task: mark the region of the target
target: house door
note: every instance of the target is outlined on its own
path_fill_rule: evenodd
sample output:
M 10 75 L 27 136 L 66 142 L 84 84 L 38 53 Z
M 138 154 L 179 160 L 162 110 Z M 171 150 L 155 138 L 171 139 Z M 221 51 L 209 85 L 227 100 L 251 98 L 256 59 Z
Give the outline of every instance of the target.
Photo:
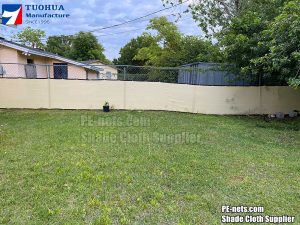
M 68 79 L 68 67 L 67 63 L 55 63 L 53 64 L 54 70 L 54 79 Z
M 26 78 L 33 79 L 37 78 L 37 72 L 36 65 L 35 65 L 33 60 L 31 59 L 27 59 L 27 64 L 25 66 L 25 70 Z

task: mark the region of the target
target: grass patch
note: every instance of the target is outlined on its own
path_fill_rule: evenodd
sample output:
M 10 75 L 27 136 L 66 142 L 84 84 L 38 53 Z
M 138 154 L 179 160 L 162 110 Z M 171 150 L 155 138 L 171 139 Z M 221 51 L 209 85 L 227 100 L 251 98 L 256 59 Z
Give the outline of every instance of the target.
M 300 143 L 299 120 L 266 122 L 260 117 L 239 117 L 200 115 L 166 112 L 115 111 L 107 114 L 95 111 L 25 110 L 0 110 L 0 224 L 220 224 L 220 205 L 253 205 L 264 206 L 266 215 L 295 215 L 297 224 L 300 219 Z M 175 135 L 196 135 L 196 141 L 175 141 Z M 160 140 L 154 139 L 159 134 Z

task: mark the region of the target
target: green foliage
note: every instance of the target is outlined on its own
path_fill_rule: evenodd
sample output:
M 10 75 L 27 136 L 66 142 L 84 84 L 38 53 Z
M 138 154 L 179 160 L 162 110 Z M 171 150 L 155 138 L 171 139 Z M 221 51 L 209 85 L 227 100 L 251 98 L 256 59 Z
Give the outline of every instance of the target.
M 44 48 L 44 44 L 42 43 L 42 39 L 46 37 L 45 31 L 38 29 L 34 29 L 30 27 L 27 27 L 21 31 L 14 36 L 15 38 L 19 39 L 22 44 L 33 48 Z
M 144 33 L 135 39 L 133 39 L 121 49 L 120 53 L 121 55 L 119 59 L 114 62 L 120 64 L 143 65 L 159 67 L 174 67 L 198 61 L 210 62 L 218 62 L 222 60 L 221 54 L 219 48 L 208 41 L 195 36 L 184 36 L 179 30 L 177 26 L 173 23 L 168 21 L 166 17 L 158 17 L 151 20 L 147 28 L 152 32 Z M 135 67 L 133 68 L 127 68 L 127 79 L 130 80 L 155 81 L 176 83 L 178 74 L 174 71 L 170 70 L 158 70 L 152 69 L 145 71 L 146 69 Z M 139 77 L 135 75 L 139 73 Z
M 181 47 L 180 54 L 180 58 L 181 64 L 186 64 L 196 62 L 222 62 L 223 60 L 222 53 L 221 55 L 220 48 L 216 45 L 212 45 L 211 41 L 203 39 L 197 36 L 184 36 L 181 38 L 180 47 Z
M 147 30 L 153 30 L 157 32 L 157 35 L 155 35 L 156 42 L 162 47 L 165 48 L 173 49 L 174 50 L 179 48 L 180 46 L 179 45 L 181 37 L 181 33 L 179 31 L 178 27 L 173 23 L 168 21 L 166 17 L 162 16 L 163 17 L 156 17 L 150 20 L 150 22 L 148 26 L 147 25 Z
M 216 62 L 221 60 L 221 56 L 220 51 L 218 47 L 213 45 L 210 41 L 201 39 L 201 38 L 194 36 L 185 36 L 179 31 L 177 26 L 173 23 L 168 21 L 166 17 L 158 17 L 151 20 L 147 28 L 147 29 L 155 32 L 155 34 L 148 33 L 149 37 L 151 34 L 154 41 L 150 46 L 146 46 L 140 49 L 134 59 L 139 60 L 143 60 L 146 65 L 172 67 L 197 61 L 212 61 Z
M 156 35 L 153 35 L 154 43 L 148 47 L 144 47 L 140 49 L 138 53 L 134 59 L 145 60 L 147 65 L 162 66 L 175 66 L 178 62 L 177 58 L 173 56 L 175 56 L 180 47 L 181 34 L 178 29 L 176 25 L 168 21 L 166 17 L 158 17 L 151 19 L 146 29 L 156 31 Z
M 298 75 L 298 78 L 290 78 L 289 77 L 288 84 L 296 89 L 300 86 L 300 78 Z
M 46 50 L 53 53 L 79 61 L 94 60 L 99 60 L 110 65 L 112 63 L 108 60 L 107 60 L 104 54 L 104 47 L 100 44 L 95 36 L 90 33 L 80 32 L 73 36 L 63 36 L 65 35 L 57 36 L 50 36 L 47 41 Z
M 243 15 L 236 17 L 232 19 L 232 23 L 228 29 L 222 31 L 218 36 L 220 40 L 221 45 L 225 46 L 225 57 L 229 62 L 237 64 L 237 66 L 242 67 L 248 65 L 249 61 L 258 54 L 261 48 L 255 48 L 260 40 L 260 32 L 262 32 L 265 26 L 262 23 L 260 16 L 255 12 L 248 12 Z
M 221 0 L 223 1 L 217 0 L 198 0 L 197 3 L 191 3 L 187 11 L 185 12 L 190 12 L 195 20 L 206 34 L 208 36 L 218 31 L 220 27 L 225 27 L 229 25 L 232 18 L 239 14 L 243 10 L 250 0 Z M 167 4 L 182 3 L 184 0 L 161 0 Z
M 74 36 L 73 39 L 70 53 L 70 57 L 75 60 L 81 61 L 90 60 L 100 60 L 106 62 L 107 62 L 107 60 L 103 52 L 104 52 L 104 47 L 99 43 L 98 42 L 97 38 L 92 34 L 90 33 L 80 32 Z
M 289 78 L 292 84 L 296 85 L 297 83 L 295 79 L 298 76 L 300 67 L 300 0 L 295 1 L 291 1 L 285 4 L 281 13 L 268 25 L 267 29 L 262 32 L 262 45 L 268 49 L 266 54 L 262 55 L 259 57 L 251 59 L 249 66 L 245 68 L 251 72 L 258 70 L 267 78 L 275 78 L 281 83 L 286 83 Z
M 138 54 L 138 53 L 141 48 L 145 47 L 149 47 L 154 44 L 155 44 L 155 41 L 151 34 L 145 33 L 143 33 L 142 35 L 136 38 L 131 39 L 120 51 L 120 57 L 116 60 L 114 62 L 115 64 L 122 65 L 132 65 L 141 66 L 145 65 L 145 61 L 143 60 L 138 60 L 133 58 Z
M 27 46 L 34 48 L 45 48 L 45 50 L 62 56 L 68 57 L 72 59 L 80 61 L 91 60 L 100 60 L 106 63 L 110 64 L 109 60 L 107 60 L 104 54 L 104 47 L 99 43 L 97 39 L 94 35 L 90 33 L 80 32 L 74 36 L 63 36 L 65 35 L 57 36 L 51 36 L 48 38 L 45 47 L 41 40 L 46 36 L 45 32 L 39 29 L 34 29 L 27 27 L 16 35 L 14 36 L 19 39 L 21 43 Z
M 196 21 L 207 36 L 215 35 L 219 33 L 219 31 L 230 26 L 233 19 L 249 11 L 254 11 L 264 15 L 264 19 L 268 20 L 269 18 L 273 18 L 277 13 L 278 8 L 285 0 L 221 0 L 199 0 L 190 4 L 186 12 L 190 12 L 192 15 L 194 20 Z M 183 2 L 183 0 L 161 0 L 167 4 L 172 4 L 180 2 Z
M 248 11 L 241 15 L 232 19 L 232 24 L 219 35 L 221 42 L 225 47 L 225 55 L 228 61 L 235 63 L 239 66 L 244 74 L 251 74 L 255 77 L 261 76 L 264 85 L 279 85 L 286 84 L 290 78 L 297 76 L 297 72 L 300 66 L 300 7 L 299 0 L 286 3 L 281 1 L 282 6 L 279 11 L 278 8 L 268 11 L 271 5 L 265 5 L 265 10 Z M 279 1 L 271 1 L 278 3 L 272 6 L 278 6 Z M 275 11 L 279 14 L 276 17 Z
M 46 47 L 46 51 L 48 51 L 62 56 L 69 57 L 70 55 L 71 48 L 73 37 L 71 36 L 66 36 L 62 35 L 60 36 L 50 36 L 47 40 Z
M 294 86 L 298 84 L 297 80 L 299 76 L 298 72 L 300 65 L 300 43 L 299 31 L 300 29 L 300 0 L 226 0 L 222 1 L 216 0 L 200 0 L 195 3 L 190 4 L 189 10 L 192 14 L 194 19 L 208 36 L 212 35 L 218 39 L 220 45 L 224 51 L 224 60 L 237 65 L 241 70 L 244 75 L 250 75 L 255 79 L 261 79 L 264 85 L 283 85 L 288 83 Z M 183 1 L 181 0 L 163 0 L 163 2 L 171 4 Z

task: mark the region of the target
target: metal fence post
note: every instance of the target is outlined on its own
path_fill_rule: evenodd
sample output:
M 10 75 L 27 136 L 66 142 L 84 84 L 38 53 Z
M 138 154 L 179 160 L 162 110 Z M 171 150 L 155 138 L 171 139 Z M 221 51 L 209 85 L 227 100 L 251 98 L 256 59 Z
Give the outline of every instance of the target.
M 50 78 L 50 66 L 48 65 L 46 65 L 47 77 L 49 80 Z
M 51 109 L 51 83 L 50 85 L 51 80 L 49 79 L 51 79 L 50 74 L 50 65 L 46 65 L 46 68 L 48 80 L 48 108 Z
M 123 71 L 124 75 L 123 73 L 124 77 L 123 80 L 124 78 L 124 82 L 126 79 L 126 75 L 127 71 L 126 70 L 126 66 L 125 66 Z
M 260 72 L 259 77 L 259 84 L 257 85 L 262 86 L 262 74 Z

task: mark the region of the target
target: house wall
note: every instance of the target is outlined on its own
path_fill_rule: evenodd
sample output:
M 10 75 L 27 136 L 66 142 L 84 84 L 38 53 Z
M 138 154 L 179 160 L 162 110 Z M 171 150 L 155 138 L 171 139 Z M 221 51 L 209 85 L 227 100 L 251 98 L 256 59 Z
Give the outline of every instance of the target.
M 35 65 L 36 63 L 37 78 L 47 78 L 47 67 L 44 65 L 48 63 L 48 59 L 44 57 L 37 56 L 31 55 L 27 56 L 23 54 L 19 51 L 17 51 L 18 59 L 17 63 L 23 64 L 27 64 L 27 59 L 32 59 L 34 63 Z M 19 65 L 19 71 L 18 76 L 22 77 L 26 77 L 25 69 L 25 65 Z
M 0 45 L 0 63 L 13 63 L 18 62 L 18 55 L 16 50 L 9 48 Z M 3 67 L 7 76 L 12 77 L 17 76 L 14 74 L 18 74 L 19 72 L 19 66 L 7 64 L 4 65 L 2 64 Z
M 103 69 L 103 71 L 101 71 L 99 75 L 99 79 L 106 79 L 117 80 L 118 78 L 118 70 L 115 68 L 104 64 L 100 62 L 96 62 L 89 65 L 91 65 L 95 66 L 95 67 Z M 112 76 L 110 77 L 107 76 L 107 72 L 110 72 Z
M 154 82 L 111 81 L 64 80 L 12 79 L 0 79 L 0 108 L 28 108 L 71 109 L 100 109 L 102 105 L 105 101 L 109 101 L 110 105 L 116 109 L 141 110 L 160 110 L 210 114 L 233 114 L 237 115 L 260 114 L 266 114 L 278 112 L 282 112 L 287 113 L 293 110 L 300 110 L 300 89 L 296 90 L 289 87 L 231 87 L 209 86 L 198 86 L 182 84 L 174 84 Z
M 25 55 L 20 51 L 10 48 L 4 46 L 0 46 L 0 63 L 17 63 L 21 65 L 13 64 L 2 64 L 6 72 L 4 76 L 9 77 L 26 77 L 25 68 L 23 64 L 27 64 L 27 59 L 32 59 L 36 65 L 37 78 L 47 78 L 48 74 L 47 70 L 50 70 L 50 77 L 54 79 L 53 64 L 56 63 L 64 63 L 63 61 L 55 60 L 50 58 L 33 55 Z M 86 79 L 86 72 L 85 68 L 70 64 L 68 64 L 68 79 Z M 97 77 L 97 72 L 89 70 L 87 75 L 90 77 Z M 51 65 L 48 67 L 45 65 Z
M 18 57 L 17 55 L 17 51 L 13 49 L 5 47 L 0 45 L 0 62 L 3 63 L 16 62 Z

